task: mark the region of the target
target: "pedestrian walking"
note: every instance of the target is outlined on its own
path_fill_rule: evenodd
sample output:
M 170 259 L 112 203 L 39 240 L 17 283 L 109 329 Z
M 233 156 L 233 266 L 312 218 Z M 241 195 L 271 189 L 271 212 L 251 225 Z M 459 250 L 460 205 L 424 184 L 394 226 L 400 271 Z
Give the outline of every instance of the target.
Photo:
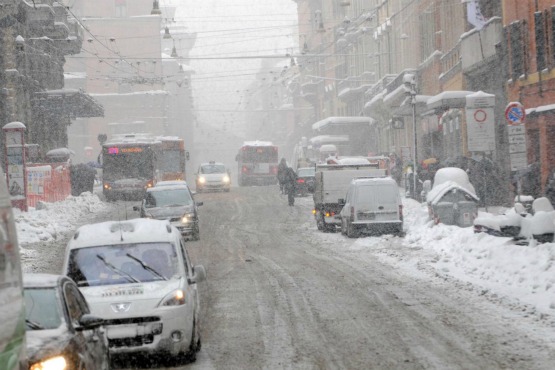
M 294 199 L 296 191 L 296 184 L 297 176 L 295 172 L 291 167 L 287 167 L 284 178 L 284 189 L 286 193 L 288 196 L 288 202 L 289 206 L 293 206 L 294 204 Z
M 285 158 L 282 158 L 278 166 L 277 178 L 279 183 L 280 189 L 281 194 L 284 194 L 284 186 L 285 176 L 288 166 Z

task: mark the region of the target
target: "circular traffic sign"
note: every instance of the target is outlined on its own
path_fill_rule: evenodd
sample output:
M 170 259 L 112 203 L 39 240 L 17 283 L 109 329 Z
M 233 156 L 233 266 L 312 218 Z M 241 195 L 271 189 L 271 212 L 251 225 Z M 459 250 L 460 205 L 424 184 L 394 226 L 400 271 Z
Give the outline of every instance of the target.
M 523 124 L 525 119 L 526 113 L 524 108 L 522 104 L 518 102 L 513 102 L 508 104 L 505 110 L 505 116 L 509 125 L 518 125 Z
M 483 123 L 487 118 L 487 114 L 485 110 L 481 109 L 477 109 L 474 113 L 474 120 L 478 123 Z

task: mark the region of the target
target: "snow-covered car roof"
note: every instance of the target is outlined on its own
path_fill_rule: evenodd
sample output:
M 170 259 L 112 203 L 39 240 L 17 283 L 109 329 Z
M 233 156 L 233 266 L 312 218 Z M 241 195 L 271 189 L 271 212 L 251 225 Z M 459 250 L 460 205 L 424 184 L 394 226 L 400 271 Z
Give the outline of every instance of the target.
M 189 190 L 189 188 L 187 184 L 168 184 L 166 185 L 156 186 L 147 189 L 147 193 L 154 192 L 184 189 Z
M 140 218 L 122 221 L 111 221 L 81 226 L 70 240 L 68 244 L 68 249 L 74 249 L 105 245 L 162 242 L 172 242 L 179 238 L 179 231 L 166 220 L 160 220 Z

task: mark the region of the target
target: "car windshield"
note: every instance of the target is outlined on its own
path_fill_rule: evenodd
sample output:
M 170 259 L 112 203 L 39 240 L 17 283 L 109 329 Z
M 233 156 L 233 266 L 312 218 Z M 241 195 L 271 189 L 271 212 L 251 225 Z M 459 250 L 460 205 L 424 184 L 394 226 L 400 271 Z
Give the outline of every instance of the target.
M 25 288 L 24 293 L 26 312 L 27 330 L 54 329 L 59 327 L 62 323 L 62 317 L 57 290 L 53 287 L 49 287 L 47 288 Z
M 68 275 L 80 286 L 92 286 L 135 283 L 140 282 L 148 282 L 167 279 L 180 272 L 176 249 L 171 243 L 138 243 L 136 244 L 126 244 L 91 247 L 71 250 L 68 267 Z
M 200 173 L 203 174 L 212 174 L 225 173 L 226 171 L 225 166 L 223 165 L 215 164 L 211 164 L 209 165 L 202 165 L 200 169 Z
M 193 204 L 193 200 L 190 193 L 188 189 L 184 188 L 178 189 L 167 189 L 155 191 L 151 191 L 146 194 L 145 205 L 146 208 L 162 207 L 171 206 L 187 206 Z
M 298 176 L 301 177 L 307 177 L 314 176 L 315 174 L 315 169 L 313 168 L 301 168 L 299 169 L 298 170 Z

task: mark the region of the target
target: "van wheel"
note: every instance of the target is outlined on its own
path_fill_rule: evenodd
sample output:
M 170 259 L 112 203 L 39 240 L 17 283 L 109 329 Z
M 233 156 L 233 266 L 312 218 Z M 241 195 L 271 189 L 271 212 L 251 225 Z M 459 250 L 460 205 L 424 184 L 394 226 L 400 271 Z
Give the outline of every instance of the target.
M 318 216 L 316 218 L 317 229 L 320 231 L 324 231 L 325 227 L 325 222 L 319 213 Z
M 358 237 L 358 232 L 355 228 L 355 226 L 347 222 L 346 229 L 346 233 L 347 237 L 351 238 L 355 238 Z
M 346 235 L 345 221 L 342 219 L 341 223 L 341 227 L 340 231 L 342 235 Z

